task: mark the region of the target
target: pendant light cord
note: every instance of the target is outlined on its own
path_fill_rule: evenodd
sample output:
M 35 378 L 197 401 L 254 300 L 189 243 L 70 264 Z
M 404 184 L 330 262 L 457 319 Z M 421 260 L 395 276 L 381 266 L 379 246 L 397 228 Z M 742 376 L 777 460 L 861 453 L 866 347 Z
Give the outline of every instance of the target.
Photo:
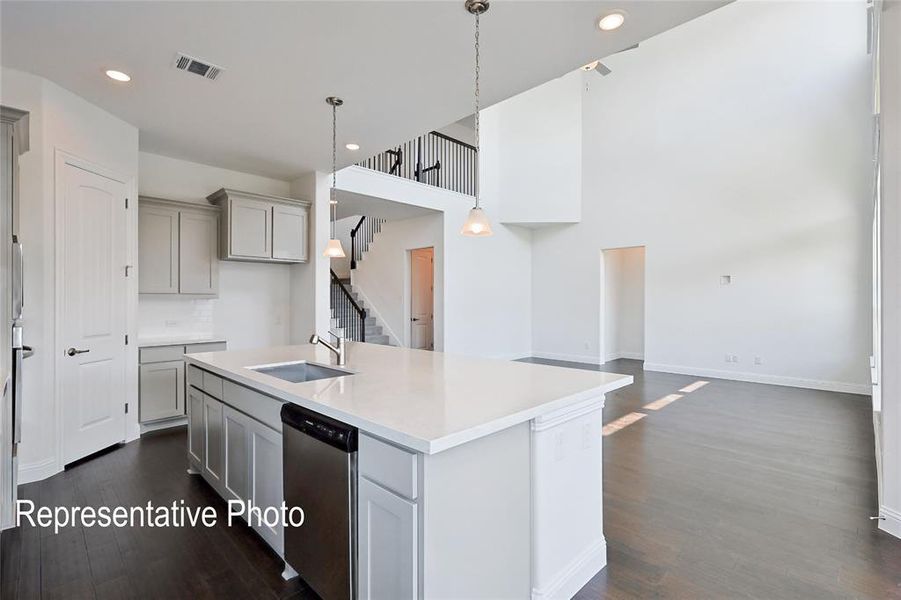
M 475 137 L 476 157 L 475 180 L 475 207 L 479 209 L 480 203 L 479 175 L 480 149 L 480 13 L 476 11 L 475 16 L 475 110 Z
M 332 106 L 333 117 L 332 138 L 332 187 L 329 200 L 331 215 L 331 238 L 335 240 L 336 222 L 337 191 L 336 188 L 336 120 L 337 104 L 333 103 Z

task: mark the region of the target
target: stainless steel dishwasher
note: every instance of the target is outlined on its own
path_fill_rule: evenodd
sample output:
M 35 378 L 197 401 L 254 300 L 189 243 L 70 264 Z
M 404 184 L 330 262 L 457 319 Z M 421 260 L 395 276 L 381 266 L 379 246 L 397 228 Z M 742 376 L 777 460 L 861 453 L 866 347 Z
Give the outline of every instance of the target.
M 300 506 L 304 512 L 304 522 L 299 528 L 285 527 L 285 560 L 323 600 L 356 599 L 356 572 L 357 541 L 356 522 L 357 500 L 357 458 L 358 436 L 356 428 L 290 403 L 282 406 L 284 491 L 287 506 Z

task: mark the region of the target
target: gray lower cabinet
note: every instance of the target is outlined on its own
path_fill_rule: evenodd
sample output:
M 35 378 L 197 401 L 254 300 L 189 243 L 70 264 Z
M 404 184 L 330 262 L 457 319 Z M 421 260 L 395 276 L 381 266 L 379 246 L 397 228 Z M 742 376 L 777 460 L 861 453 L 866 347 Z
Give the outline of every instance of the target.
M 220 351 L 226 349 L 226 342 L 215 342 L 198 344 L 140 347 L 139 352 L 139 422 L 147 423 L 184 416 L 186 412 L 186 392 L 184 355 L 188 353 Z
M 180 202 L 141 196 L 139 210 L 139 292 L 143 294 L 171 294 L 213 296 L 218 295 L 218 279 L 219 211 L 215 206 Z
M 204 392 L 203 397 L 203 436 L 204 440 L 203 447 L 203 475 L 211 484 L 214 488 L 221 492 L 223 490 L 222 477 L 224 460 L 223 403 Z
M 251 502 L 253 506 L 264 510 L 268 507 L 280 508 L 284 499 L 282 464 L 282 434 L 273 425 L 280 426 L 280 421 L 274 422 L 268 413 L 261 416 L 268 424 L 248 414 L 263 406 L 271 413 L 270 403 L 280 405 L 279 401 L 189 365 L 188 416 L 188 458 L 194 472 L 199 473 L 224 499 Z M 251 520 L 250 525 L 281 557 L 284 551 L 283 527 L 280 523 L 272 526 Z M 217 400 L 211 392 L 222 396 Z
M 261 508 L 270 507 L 281 507 L 284 500 L 283 481 L 282 434 L 251 418 L 250 422 L 249 451 L 250 475 L 250 499 L 254 505 Z M 263 523 L 254 523 L 253 528 L 280 556 L 284 554 L 284 534 L 283 527 L 280 522 L 272 527 Z
M 185 364 L 183 360 L 162 362 L 140 365 L 140 386 L 139 417 L 141 422 L 146 422 L 180 416 L 184 414 L 185 387 L 184 383 L 185 369 Z
M 204 426 L 204 413 L 203 409 L 204 397 L 204 393 L 193 387 L 189 387 L 187 392 L 188 436 L 188 446 L 189 462 L 193 470 L 198 473 L 202 472 L 204 461 L 204 447 L 205 443 Z
M 250 482 L 251 471 L 249 458 L 250 452 L 251 418 L 225 404 L 223 411 L 224 458 L 225 462 L 224 471 L 223 488 L 227 495 L 227 500 L 235 500 L 246 502 L 250 497 Z
M 397 495 L 361 476 L 358 491 L 358 575 L 359 597 L 363 600 L 378 600 L 388 598 L 414 598 L 418 596 L 418 549 L 417 504 Z

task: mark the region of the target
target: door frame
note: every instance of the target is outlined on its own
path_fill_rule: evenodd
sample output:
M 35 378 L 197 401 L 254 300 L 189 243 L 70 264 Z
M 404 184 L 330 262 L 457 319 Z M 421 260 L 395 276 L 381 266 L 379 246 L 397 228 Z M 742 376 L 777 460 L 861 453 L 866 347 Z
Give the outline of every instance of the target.
M 406 259 L 404 285 L 404 312 L 406 323 L 404 329 L 404 346 L 408 348 L 412 348 L 412 316 L 413 304 L 412 300 L 413 288 L 412 270 L 413 264 L 413 251 L 431 249 L 432 253 L 432 351 L 437 350 L 435 330 L 436 330 L 435 290 L 436 272 L 435 265 L 436 253 L 434 245 L 407 249 L 406 254 Z
M 42 478 L 62 471 L 64 467 L 63 454 L 65 434 L 61 396 L 60 375 L 62 371 L 65 343 L 62 337 L 62 332 L 65 268 L 64 252 L 66 231 L 63 206 L 64 187 L 63 176 L 65 166 L 69 165 L 123 184 L 129 201 L 126 214 L 125 249 L 126 264 L 132 266 L 126 281 L 125 304 L 126 332 L 129 338 L 125 360 L 125 378 L 126 400 L 129 406 L 121 439 L 127 442 L 137 438 L 139 430 L 137 422 L 137 340 L 134 332 L 137 304 L 137 280 L 136 264 L 137 190 L 135 177 L 128 177 L 117 171 L 56 147 L 54 153 L 53 189 L 54 231 L 53 239 L 54 253 L 53 332 L 53 392 L 52 396 L 55 432 L 55 444 L 53 472 L 45 474 Z
M 607 362 L 606 331 L 606 321 L 608 308 L 606 300 L 607 286 L 607 278 L 606 253 L 610 251 L 644 249 L 643 280 L 643 287 L 644 302 L 642 318 L 643 322 L 642 356 L 640 360 L 645 361 L 647 354 L 647 274 L 648 244 L 633 244 L 634 245 L 608 247 L 600 249 L 599 260 L 600 264 L 599 273 L 599 320 L 598 355 L 596 364 L 602 365 Z

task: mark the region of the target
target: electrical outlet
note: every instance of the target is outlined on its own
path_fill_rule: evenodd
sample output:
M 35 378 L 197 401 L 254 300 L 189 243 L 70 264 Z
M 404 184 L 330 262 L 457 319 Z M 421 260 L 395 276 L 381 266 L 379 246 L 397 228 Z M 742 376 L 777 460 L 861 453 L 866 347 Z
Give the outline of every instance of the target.
M 730 362 L 737 363 L 739 362 L 739 357 L 736 355 L 732 355 L 732 361 Z
M 733 362 L 732 361 L 732 355 L 728 354 L 726 354 L 724 358 L 724 362 L 729 363 Z
M 165 327 L 169 328 L 173 328 L 178 326 L 178 321 L 174 320 L 166 320 L 165 323 Z
M 755 356 L 754 359 L 754 364 L 757 365 L 761 365 L 763 364 L 763 360 L 762 357 L 758 356 Z
M 586 341 L 585 343 L 584 341 L 584 348 L 585 350 L 589 350 L 590 348 L 590 342 Z

